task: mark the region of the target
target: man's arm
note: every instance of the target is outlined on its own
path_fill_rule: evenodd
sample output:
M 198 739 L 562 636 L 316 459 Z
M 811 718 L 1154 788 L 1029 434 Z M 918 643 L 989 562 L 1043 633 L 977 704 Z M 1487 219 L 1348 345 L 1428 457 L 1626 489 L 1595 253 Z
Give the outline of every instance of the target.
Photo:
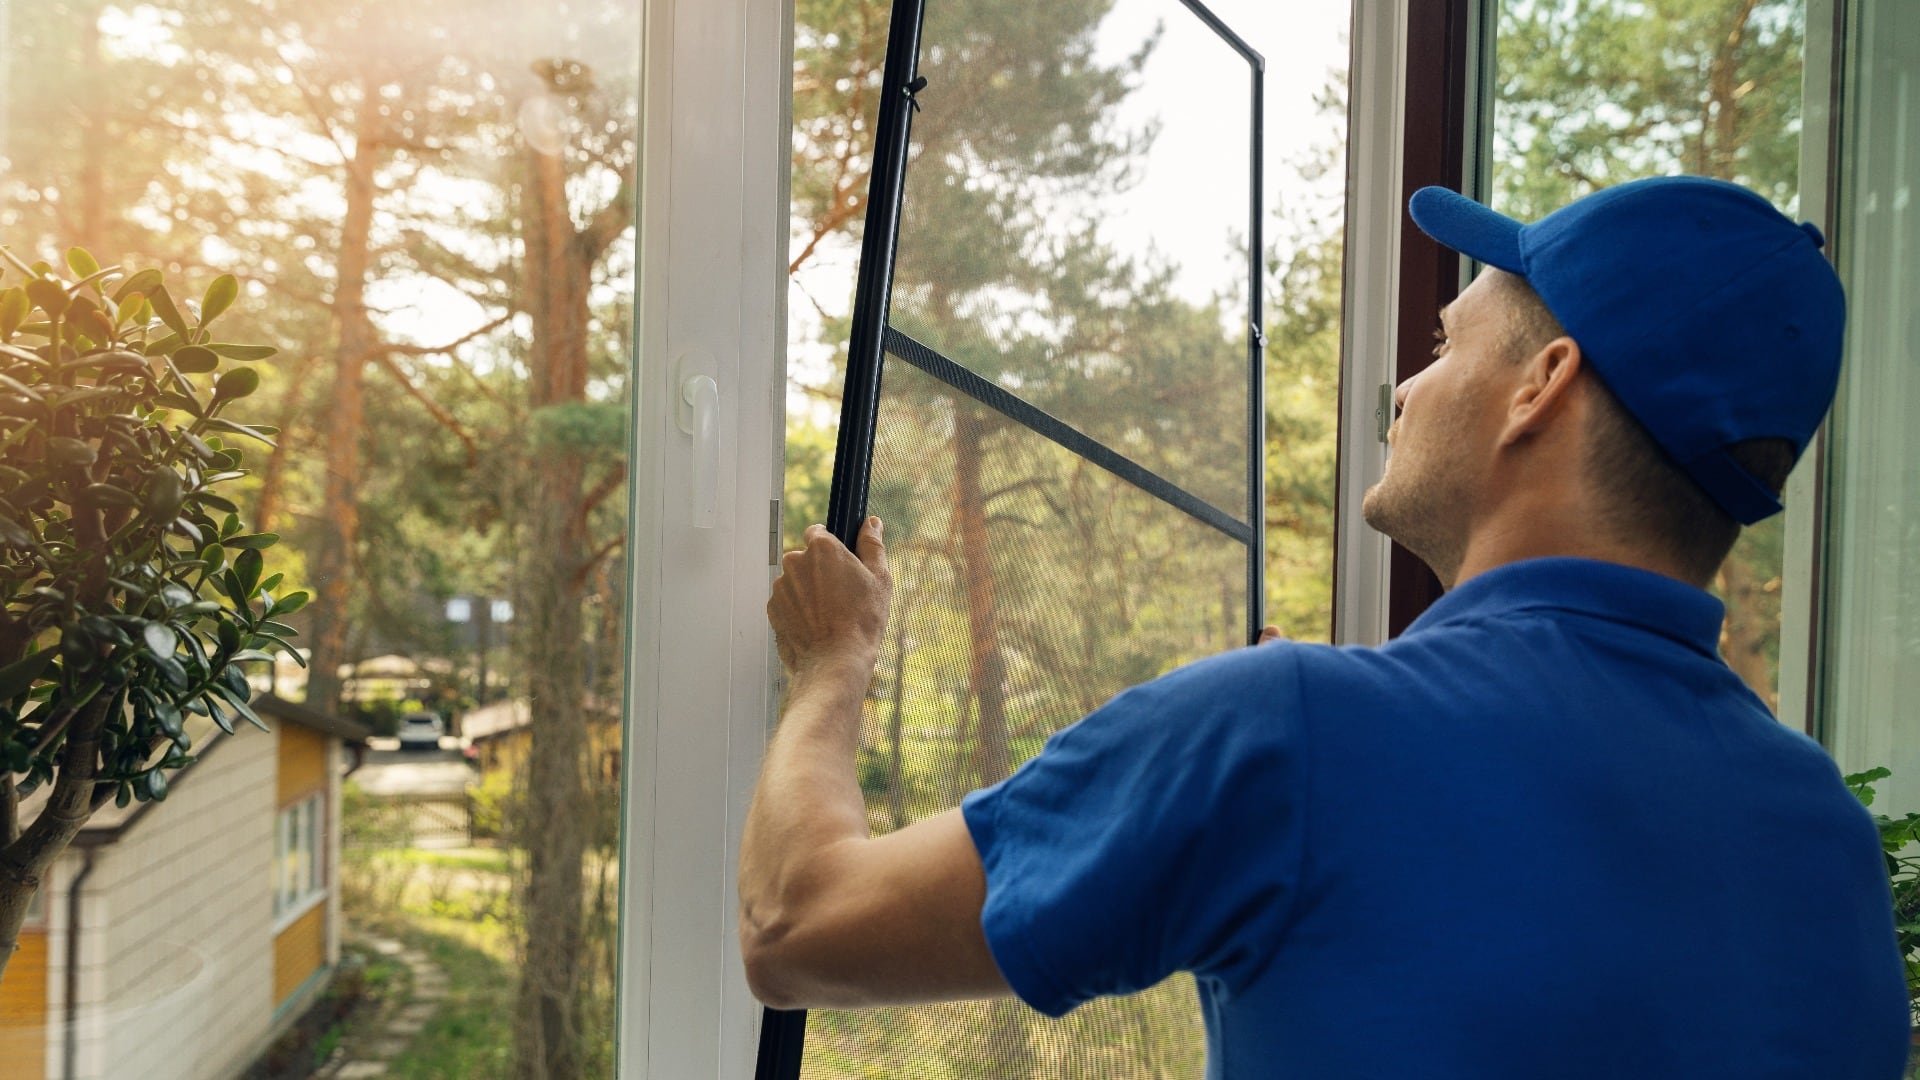
M 948 811 L 877 839 L 869 838 L 864 801 L 855 773 L 862 701 L 877 655 L 891 587 L 877 518 L 863 526 L 858 559 L 818 524 L 808 529 L 806 550 L 786 554 L 768 611 L 790 682 L 783 715 L 767 755 L 746 824 L 739 877 L 741 938 L 750 986 L 758 999 L 776 1008 L 857 1007 L 994 996 L 1011 993 L 990 952 L 980 923 L 986 888 L 984 870 L 959 810 Z

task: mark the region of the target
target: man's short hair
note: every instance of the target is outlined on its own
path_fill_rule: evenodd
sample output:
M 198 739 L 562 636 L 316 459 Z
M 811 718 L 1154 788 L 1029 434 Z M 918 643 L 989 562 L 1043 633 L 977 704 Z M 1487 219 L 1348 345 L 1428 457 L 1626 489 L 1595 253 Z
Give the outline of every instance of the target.
M 1704 583 L 1712 579 L 1736 542 L 1742 526 L 1671 460 L 1646 429 L 1623 405 L 1590 365 L 1597 391 L 1588 468 L 1605 507 L 1598 525 L 1612 535 L 1660 545 L 1693 581 Z M 1517 364 L 1566 332 L 1535 291 L 1522 279 L 1511 276 L 1505 352 Z M 1736 462 L 1777 495 L 1781 492 L 1797 457 L 1790 441 L 1778 438 L 1754 438 L 1727 447 Z

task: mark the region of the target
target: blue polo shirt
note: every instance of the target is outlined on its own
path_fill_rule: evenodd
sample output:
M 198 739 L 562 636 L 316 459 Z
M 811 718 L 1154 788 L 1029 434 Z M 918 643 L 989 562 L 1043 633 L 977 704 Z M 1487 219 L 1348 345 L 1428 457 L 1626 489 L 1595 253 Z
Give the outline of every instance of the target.
M 1901 1075 L 1910 1025 L 1877 831 L 1819 745 L 1780 724 L 1716 654 L 1723 608 L 1710 594 L 1645 571 L 1585 560 L 1544 558 L 1487 571 L 1444 596 L 1400 638 L 1378 649 L 1276 643 L 1204 660 L 1125 693 L 1068 730 L 1006 782 L 968 797 L 963 812 L 989 878 L 983 922 L 995 960 L 1020 998 L 1057 1016 L 1096 996 L 1141 990 L 1182 969 L 1197 977 L 1213 1078 L 1893 1078 Z

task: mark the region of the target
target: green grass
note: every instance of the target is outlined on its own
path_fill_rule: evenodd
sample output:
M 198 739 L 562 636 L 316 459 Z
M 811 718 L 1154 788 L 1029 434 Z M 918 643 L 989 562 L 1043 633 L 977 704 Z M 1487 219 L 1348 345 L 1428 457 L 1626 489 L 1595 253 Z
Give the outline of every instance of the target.
M 507 852 L 503 849 L 485 848 L 471 848 L 440 850 L 424 850 L 409 848 L 397 848 L 380 852 L 378 858 L 392 863 L 496 873 L 506 873 L 511 869 Z
M 388 1076 L 403 1080 L 503 1080 L 512 1074 L 512 1014 L 518 978 L 511 961 L 512 944 L 503 926 L 413 916 L 384 923 L 379 929 L 424 952 L 448 977 L 449 994 L 403 1055 L 391 1062 Z

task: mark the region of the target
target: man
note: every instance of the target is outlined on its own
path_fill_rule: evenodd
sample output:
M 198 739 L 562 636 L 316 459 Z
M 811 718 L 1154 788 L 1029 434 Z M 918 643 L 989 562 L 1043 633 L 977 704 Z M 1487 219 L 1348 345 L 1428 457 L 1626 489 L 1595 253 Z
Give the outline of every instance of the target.
M 1013 993 L 1048 1015 L 1189 970 L 1200 985 L 1212 1077 L 1897 1077 L 1908 1045 L 1907 1004 L 1876 831 L 1819 746 L 1777 722 L 1716 654 L 1723 606 L 1704 590 L 1744 524 L 1779 510 L 1777 491 L 1830 405 L 1838 376 L 1844 301 L 1815 229 L 1796 225 L 1750 191 L 1712 180 L 1672 178 L 1622 184 L 1525 227 L 1448 191 L 1425 189 L 1409 208 L 1421 229 L 1488 268 L 1443 312 L 1435 364 L 1398 388 L 1390 464 L 1362 508 L 1367 521 L 1419 554 L 1451 589 L 1401 637 L 1376 650 L 1276 643 L 1199 662 L 1124 694 L 1059 736 L 1027 767 L 953 811 L 871 840 L 853 766 L 863 697 L 886 616 L 889 584 L 879 522 L 868 521 L 856 558 L 818 526 L 786 561 L 768 609 L 792 686 L 747 825 L 741 870 L 742 938 L 754 992 L 771 1005 L 851 1007 Z

